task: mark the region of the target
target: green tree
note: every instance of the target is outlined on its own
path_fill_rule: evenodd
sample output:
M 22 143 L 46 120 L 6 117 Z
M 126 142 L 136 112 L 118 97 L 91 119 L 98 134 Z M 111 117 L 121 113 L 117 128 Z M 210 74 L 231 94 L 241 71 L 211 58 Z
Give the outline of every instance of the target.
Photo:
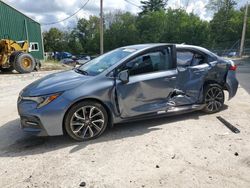
M 50 30 L 43 33 L 44 41 L 44 47 L 46 52 L 57 51 L 64 51 L 65 47 L 67 43 L 67 41 L 65 41 L 65 33 L 56 28 L 51 28 Z
M 209 40 L 209 31 L 208 22 L 202 20 L 197 16 L 192 13 L 188 14 L 185 10 L 181 9 L 168 9 L 166 13 L 166 22 L 163 35 L 161 40 L 165 42 L 178 43 L 184 43 L 189 44 L 200 45 L 205 46 L 207 43 L 208 38 Z
M 139 17 L 137 20 L 137 27 L 139 32 L 140 40 L 141 43 L 165 42 L 161 40 L 161 39 L 166 27 L 167 27 L 166 18 L 167 20 L 165 11 L 161 10 L 162 11 L 149 12 L 142 17 Z
M 94 54 L 96 54 L 99 50 L 99 28 L 99 18 L 95 16 L 91 16 L 90 15 L 89 20 L 83 18 L 78 20 L 77 27 L 75 30 L 75 31 L 78 36 L 80 42 L 82 46 L 85 53 Z
M 153 12 L 157 11 L 166 10 L 167 1 L 169 0 L 143 0 L 141 1 L 142 7 L 142 12 L 138 14 L 143 15 L 149 12 Z
M 232 0 L 221 0 L 221 4 L 219 10 L 215 13 L 213 18 L 210 23 L 210 31 L 211 39 L 210 43 L 212 48 L 218 48 L 220 47 L 224 49 L 226 48 L 230 48 L 236 41 L 240 39 L 241 31 L 242 31 L 243 17 L 243 12 L 234 9 L 235 2 Z
M 215 12 L 217 12 L 222 9 L 226 10 L 230 10 L 237 4 L 235 0 L 209 0 L 209 1 L 206 7 L 208 7 L 206 8 Z
M 114 14 L 109 13 L 107 16 L 110 18 L 107 22 L 107 28 L 105 31 L 105 44 L 105 51 L 113 49 L 122 46 L 128 45 L 135 44 L 139 42 L 139 37 L 138 32 L 136 26 L 136 16 L 128 12 L 127 13 L 117 12 Z
M 78 39 L 78 34 L 75 29 L 74 30 L 68 33 L 67 36 L 68 46 L 69 52 L 76 55 L 83 54 L 84 52 L 82 45 L 80 42 L 79 37 Z

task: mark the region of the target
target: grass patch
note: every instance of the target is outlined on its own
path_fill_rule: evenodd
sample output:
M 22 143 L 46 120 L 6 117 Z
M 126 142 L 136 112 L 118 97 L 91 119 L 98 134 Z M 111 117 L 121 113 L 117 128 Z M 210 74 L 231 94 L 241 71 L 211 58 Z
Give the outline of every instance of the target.
M 59 61 L 55 60 L 47 60 L 43 62 L 41 67 L 41 71 L 45 71 L 56 70 L 67 70 L 72 69 L 72 67 L 64 64 L 61 64 Z

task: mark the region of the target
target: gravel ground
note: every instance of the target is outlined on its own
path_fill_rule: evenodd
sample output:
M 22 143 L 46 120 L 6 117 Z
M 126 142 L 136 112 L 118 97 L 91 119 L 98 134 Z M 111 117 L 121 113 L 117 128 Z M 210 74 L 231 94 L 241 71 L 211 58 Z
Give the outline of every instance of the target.
M 95 140 L 81 143 L 73 141 L 65 136 L 42 138 L 36 137 L 23 133 L 19 127 L 19 119 L 16 107 L 16 102 L 19 91 L 28 84 L 37 79 L 54 71 L 21 75 L 17 74 L 10 74 L 0 75 L 1 84 L 0 103 L 0 187 L 79 187 L 81 182 L 85 182 L 87 187 L 165 187 L 250 187 L 250 128 L 249 124 L 250 118 L 250 94 L 240 87 L 236 97 L 227 102 L 223 111 L 212 115 L 208 115 L 198 112 L 166 118 L 143 121 L 118 125 L 114 128 L 106 131 L 103 136 Z M 236 126 L 241 131 L 238 135 L 232 132 L 216 119 L 219 114 Z

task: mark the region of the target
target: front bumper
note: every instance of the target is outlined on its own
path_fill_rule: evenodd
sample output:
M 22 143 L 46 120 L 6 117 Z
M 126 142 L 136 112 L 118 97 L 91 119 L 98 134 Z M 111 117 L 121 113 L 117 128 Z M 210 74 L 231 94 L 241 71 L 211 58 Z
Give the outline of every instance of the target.
M 58 97 L 58 98 L 45 106 L 41 107 L 42 108 L 37 108 L 37 103 L 33 101 L 23 100 L 18 100 L 18 112 L 20 116 L 21 122 L 21 127 L 25 132 L 29 132 L 36 135 L 41 136 L 51 136 L 62 135 L 63 133 L 63 119 L 65 114 L 71 103 L 67 100 L 61 96 Z
M 21 128 L 26 132 L 28 132 L 37 136 L 48 136 L 48 135 L 41 122 L 39 118 L 34 116 L 22 116 L 20 117 L 21 123 Z

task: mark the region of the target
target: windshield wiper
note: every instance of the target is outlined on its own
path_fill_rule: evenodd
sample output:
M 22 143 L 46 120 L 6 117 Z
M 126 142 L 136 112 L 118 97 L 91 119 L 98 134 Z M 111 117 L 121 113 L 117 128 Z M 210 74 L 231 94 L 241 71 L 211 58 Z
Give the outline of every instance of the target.
M 80 69 L 79 68 L 75 68 L 74 70 L 79 73 L 86 75 L 88 75 L 88 72 Z

